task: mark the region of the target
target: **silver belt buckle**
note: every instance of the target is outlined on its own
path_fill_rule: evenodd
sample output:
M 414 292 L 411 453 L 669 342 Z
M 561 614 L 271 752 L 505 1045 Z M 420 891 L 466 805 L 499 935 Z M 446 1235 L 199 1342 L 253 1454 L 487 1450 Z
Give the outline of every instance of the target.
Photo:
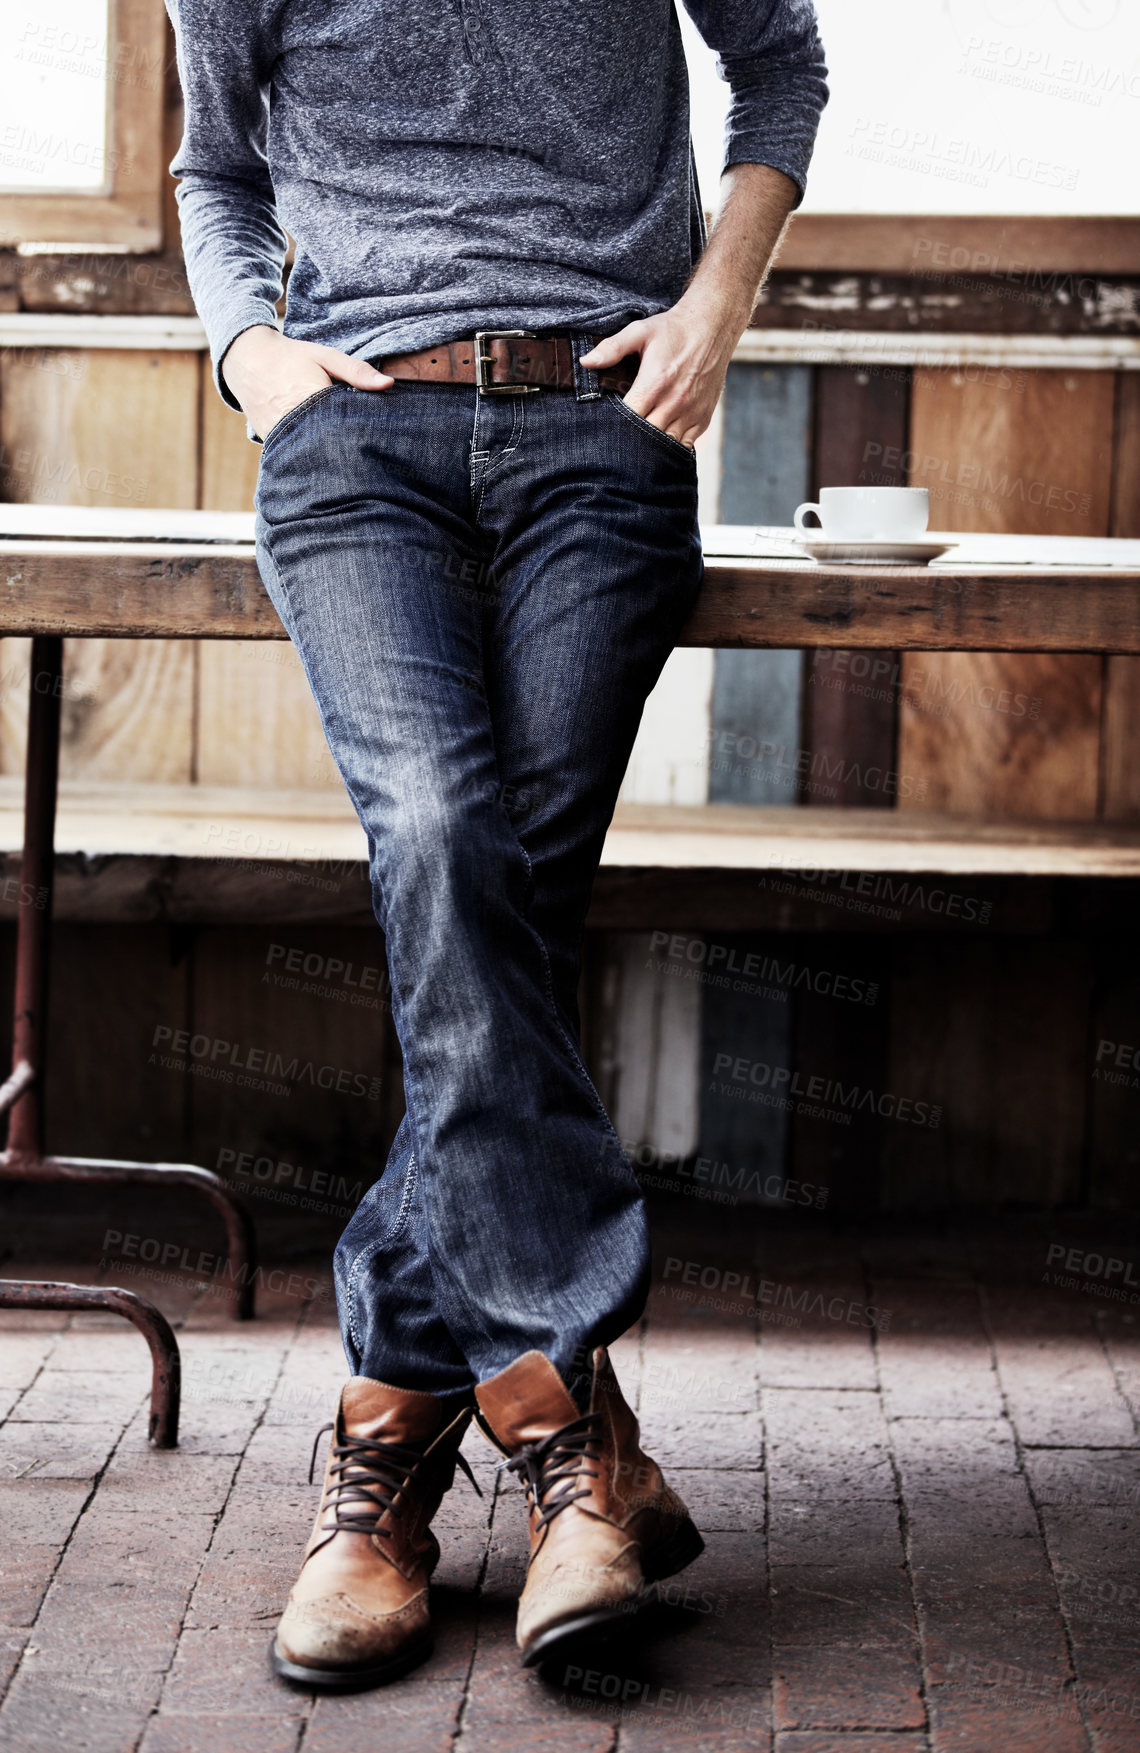
M 474 338 L 475 344 L 475 366 L 477 391 L 480 396 L 503 395 L 540 392 L 543 386 L 539 384 L 496 384 L 491 382 L 489 374 L 493 366 L 493 355 L 483 347 L 483 342 L 498 338 L 538 338 L 535 332 L 516 329 L 495 331 L 476 331 Z

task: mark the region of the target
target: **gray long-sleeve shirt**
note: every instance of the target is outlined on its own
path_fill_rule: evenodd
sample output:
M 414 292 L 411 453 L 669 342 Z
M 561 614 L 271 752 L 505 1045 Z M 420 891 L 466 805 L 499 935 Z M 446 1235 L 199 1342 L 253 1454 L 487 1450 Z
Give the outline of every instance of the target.
M 169 0 L 185 104 L 185 134 L 173 164 L 190 286 L 209 338 L 218 388 L 236 407 L 217 370 L 228 346 L 246 327 L 275 322 L 288 231 L 297 244 L 285 315 L 285 333 L 370 359 L 496 328 L 609 332 L 677 301 L 704 242 L 704 228 L 689 142 L 688 82 L 679 26 L 671 0 Z M 760 162 L 780 169 L 802 189 L 827 88 L 812 0 L 683 0 L 732 90 L 725 163 Z

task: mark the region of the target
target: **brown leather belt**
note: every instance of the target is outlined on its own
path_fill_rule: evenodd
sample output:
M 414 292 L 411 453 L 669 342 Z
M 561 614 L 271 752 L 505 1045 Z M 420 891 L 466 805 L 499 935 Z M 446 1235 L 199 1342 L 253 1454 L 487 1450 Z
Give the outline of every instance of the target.
M 411 352 L 384 357 L 374 362 L 382 372 L 398 380 L 475 385 L 482 395 L 527 393 L 545 389 L 574 389 L 574 358 L 569 336 L 536 337 L 523 331 L 479 331 L 474 337 Z M 624 395 L 633 383 L 639 363 L 638 355 L 629 355 L 616 366 L 596 372 L 599 388 Z

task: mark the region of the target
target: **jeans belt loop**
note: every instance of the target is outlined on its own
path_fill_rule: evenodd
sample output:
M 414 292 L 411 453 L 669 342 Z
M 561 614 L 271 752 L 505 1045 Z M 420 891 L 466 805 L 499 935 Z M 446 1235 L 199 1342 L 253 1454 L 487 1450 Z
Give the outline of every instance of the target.
M 590 336 L 574 333 L 571 337 L 574 387 L 576 399 L 581 401 L 601 399 L 602 392 L 599 385 L 597 371 L 583 367 L 579 362 L 581 355 L 591 351 L 594 344 Z

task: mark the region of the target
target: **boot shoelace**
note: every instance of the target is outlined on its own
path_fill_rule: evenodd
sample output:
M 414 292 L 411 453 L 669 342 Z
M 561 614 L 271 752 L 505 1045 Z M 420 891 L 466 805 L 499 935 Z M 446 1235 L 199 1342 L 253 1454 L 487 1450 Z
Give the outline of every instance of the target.
M 572 1489 L 581 1480 L 600 1476 L 584 1464 L 601 1459 L 597 1451 L 602 1435 L 602 1421 L 600 1413 L 591 1413 L 569 1423 L 538 1443 L 528 1444 L 502 1463 L 499 1469 L 519 1474 L 530 1504 L 537 1512 L 537 1528 L 544 1528 L 568 1505 L 591 1494 L 589 1486 Z
M 342 1440 L 332 1442 L 328 1508 L 332 1510 L 333 1522 L 323 1524 L 323 1532 L 350 1531 L 391 1537 L 391 1529 L 378 1526 L 389 1509 L 395 1517 L 401 1515 L 400 1495 L 407 1495 L 413 1477 L 425 1457 L 421 1448 L 346 1434 Z M 308 1477 L 311 1485 L 320 1438 L 327 1432 L 335 1432 L 335 1425 L 329 1422 L 316 1433 Z M 481 1491 L 463 1454 L 456 1452 L 455 1460 L 480 1496 Z

